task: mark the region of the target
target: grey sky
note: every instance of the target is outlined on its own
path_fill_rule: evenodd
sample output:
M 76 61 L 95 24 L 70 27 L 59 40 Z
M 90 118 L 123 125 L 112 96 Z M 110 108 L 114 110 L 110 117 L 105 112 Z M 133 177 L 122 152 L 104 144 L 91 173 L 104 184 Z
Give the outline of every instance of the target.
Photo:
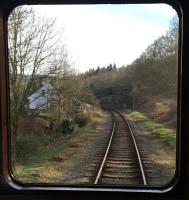
M 174 9 L 170 6 L 165 4 L 129 5 L 109 5 L 77 5 L 37 6 L 36 8 L 41 15 L 56 17 L 57 21 L 56 23 L 57 29 L 63 29 L 63 41 L 66 45 L 71 62 L 73 62 L 75 67 L 78 71 L 83 72 L 91 68 L 99 66 L 103 67 L 111 63 L 116 63 L 118 67 L 124 65 L 131 63 L 135 59 L 156 39 L 167 31 L 169 27 L 169 23 L 171 19 L 176 13 Z

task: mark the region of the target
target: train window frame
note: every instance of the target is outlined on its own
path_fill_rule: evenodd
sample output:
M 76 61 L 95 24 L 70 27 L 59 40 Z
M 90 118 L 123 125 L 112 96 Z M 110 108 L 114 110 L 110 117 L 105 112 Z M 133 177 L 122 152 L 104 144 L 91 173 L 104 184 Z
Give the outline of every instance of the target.
M 3 193 L 5 195 L 12 193 L 15 197 L 20 194 L 26 195 L 26 196 L 39 194 L 48 195 L 53 191 L 61 195 L 64 194 L 69 195 L 69 198 L 76 198 L 78 194 L 81 196 L 89 197 L 94 199 L 98 196 L 103 194 L 104 198 L 115 199 L 124 195 L 132 199 L 137 199 L 137 194 L 140 194 L 140 198 L 144 199 L 148 196 L 151 200 L 155 197 L 167 197 L 171 200 L 175 195 L 180 198 L 183 194 L 189 195 L 185 188 L 188 183 L 185 176 L 189 173 L 186 170 L 187 163 L 189 160 L 187 156 L 184 156 L 184 152 L 189 152 L 189 147 L 187 147 L 187 135 L 183 133 L 188 133 L 187 120 L 188 113 L 187 104 L 188 95 L 187 84 L 188 83 L 187 76 L 187 71 L 186 67 L 187 63 L 187 56 L 183 53 L 185 49 L 189 49 L 189 43 L 183 44 L 183 37 L 188 31 L 183 30 L 183 26 L 186 26 L 187 20 L 185 21 L 187 15 L 186 9 L 182 0 L 175 1 L 163 0 L 165 1 L 147 0 L 148 1 L 143 0 L 139 1 L 135 0 L 122 1 L 110 0 L 111 1 L 105 0 L 100 1 L 96 0 L 68 0 L 64 1 L 58 0 L 54 1 L 48 0 L 32 0 L 8 1 L 4 0 L 0 12 L 0 51 L 1 81 L 0 79 L 1 87 L 1 128 L 2 132 L 1 139 L 1 143 L 2 147 L 0 153 L 2 156 L 0 163 L 0 175 L 1 179 L 0 184 L 0 197 Z M 165 3 L 171 6 L 176 10 L 179 17 L 179 56 L 178 89 L 178 105 L 177 112 L 178 110 L 177 135 L 177 176 L 175 181 L 164 187 L 154 188 L 152 187 L 148 188 L 126 187 L 128 188 L 112 187 L 105 187 L 71 186 L 35 184 L 25 185 L 27 184 L 22 185 L 12 178 L 9 161 L 10 156 L 9 139 L 10 135 L 8 134 L 9 128 L 9 87 L 7 61 L 7 38 L 6 25 L 7 19 L 11 10 L 19 5 L 30 4 L 93 4 L 95 3 Z M 98 192 L 93 197 L 89 196 L 94 192 Z

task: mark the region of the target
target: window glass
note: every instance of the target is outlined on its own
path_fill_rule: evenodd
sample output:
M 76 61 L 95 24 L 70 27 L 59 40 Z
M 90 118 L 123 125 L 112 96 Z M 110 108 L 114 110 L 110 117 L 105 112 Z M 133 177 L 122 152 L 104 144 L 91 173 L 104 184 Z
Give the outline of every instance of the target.
M 179 19 L 176 12 L 171 6 L 164 4 L 100 4 L 98 5 L 46 5 L 20 6 L 15 8 L 10 14 L 8 20 L 8 45 L 10 100 L 10 129 L 11 167 L 14 177 L 22 183 L 38 183 L 82 185 L 158 186 L 163 186 L 169 183 L 174 177 L 176 166 L 177 97 L 177 84 L 178 68 L 177 64 L 178 44 L 178 29 Z

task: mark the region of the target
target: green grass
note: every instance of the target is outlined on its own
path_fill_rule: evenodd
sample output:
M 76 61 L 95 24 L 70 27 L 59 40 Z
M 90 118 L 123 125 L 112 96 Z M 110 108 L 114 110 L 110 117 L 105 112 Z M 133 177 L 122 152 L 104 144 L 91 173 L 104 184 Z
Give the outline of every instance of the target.
M 40 178 L 36 177 L 39 173 L 40 170 L 43 174 L 45 168 L 48 168 L 47 172 L 49 175 L 52 171 L 54 177 L 54 173 L 57 173 L 56 168 L 49 164 L 48 160 L 52 158 L 63 154 L 67 149 L 72 148 L 73 144 L 77 144 L 77 140 L 84 135 L 91 134 L 94 130 L 96 126 L 103 117 L 103 114 L 101 110 L 94 110 L 92 117 L 85 126 L 79 127 L 76 123 L 74 126 L 74 131 L 71 133 L 64 134 L 59 131 L 55 133 L 55 131 L 48 135 L 37 135 L 37 138 L 33 136 L 25 135 L 21 139 L 18 147 L 19 151 L 19 156 L 15 157 L 16 165 L 12 168 L 14 176 L 21 180 L 28 182 L 34 182 Z M 69 160 L 65 159 L 64 162 L 64 166 L 69 164 Z M 33 147 L 32 152 L 29 147 Z
M 27 171 L 27 169 L 31 167 L 41 163 L 48 160 L 49 159 L 55 156 L 59 153 L 63 151 L 64 149 L 70 145 L 70 144 L 68 141 L 66 144 L 62 144 L 57 146 L 52 149 L 50 149 L 44 153 L 43 152 L 40 156 L 36 157 L 29 162 L 25 165 L 24 164 L 21 168 L 20 166 L 19 172 L 18 170 L 15 175 L 20 175 L 26 171 Z
M 55 147 L 52 149 L 50 149 L 44 153 L 43 152 L 40 156 L 36 157 L 28 162 L 25 166 L 24 164 L 20 169 L 20 173 L 21 171 L 23 172 L 29 168 L 30 167 L 40 163 L 49 159 L 55 156 L 56 155 L 69 145 L 69 144 L 64 145 L 66 144 L 62 145 L 60 145 L 56 147 Z
M 95 122 L 91 123 L 89 123 L 91 122 L 87 123 L 87 125 L 83 127 L 80 127 L 76 125 L 75 128 L 74 133 L 78 134 L 87 132 L 92 131 L 95 127 L 96 123 Z
M 157 129 L 164 127 L 163 126 L 150 120 L 148 118 L 144 121 L 143 126 L 143 127 L 149 130 L 149 131 L 153 131 Z
M 136 112 L 131 112 L 129 116 L 134 120 L 140 121 L 145 120 L 147 120 L 147 117 L 142 114 L 143 113 L 138 112 L 134 111 Z
M 133 112 L 129 114 L 129 116 L 130 118 L 135 121 L 140 122 L 141 128 L 142 126 L 143 131 L 150 133 L 156 136 L 161 140 L 167 144 L 169 144 L 171 146 L 175 146 L 176 142 L 176 132 L 172 129 L 165 127 L 165 125 L 155 122 L 150 119 L 143 114 L 139 112 Z
M 37 152 L 39 153 L 35 155 L 37 156 L 33 156 L 32 159 L 27 160 L 27 162 L 21 166 L 20 166 L 19 170 L 15 170 L 15 176 L 17 176 L 21 175 L 27 171 L 27 169 L 44 162 L 53 157 L 57 155 L 63 151 L 66 148 L 73 144 L 71 140 L 70 139 L 73 138 L 77 135 L 80 134 L 84 134 L 88 133 L 94 129 L 95 127 L 95 125 L 94 124 L 89 122 L 87 125 L 81 128 L 77 126 L 76 127 L 74 131 L 74 133 L 70 134 L 71 137 L 66 141 L 62 144 L 55 146 L 54 147 L 44 151 L 45 152 Z M 57 138 L 60 140 L 61 140 L 61 138 Z

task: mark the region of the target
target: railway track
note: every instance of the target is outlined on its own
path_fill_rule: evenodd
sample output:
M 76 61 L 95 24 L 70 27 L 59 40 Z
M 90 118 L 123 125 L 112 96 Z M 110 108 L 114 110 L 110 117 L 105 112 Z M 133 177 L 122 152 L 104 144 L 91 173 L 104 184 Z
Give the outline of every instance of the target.
M 88 171 L 87 176 L 90 176 L 90 182 L 96 184 L 100 184 L 104 185 L 109 184 L 122 185 L 122 184 L 126 185 L 139 186 L 146 186 L 148 183 L 145 172 L 143 163 L 141 158 L 141 154 L 139 150 L 138 146 L 131 128 L 125 118 L 118 112 L 111 112 L 112 116 L 112 127 L 109 136 L 107 136 L 99 147 L 98 147 L 96 156 L 91 164 L 90 168 Z

